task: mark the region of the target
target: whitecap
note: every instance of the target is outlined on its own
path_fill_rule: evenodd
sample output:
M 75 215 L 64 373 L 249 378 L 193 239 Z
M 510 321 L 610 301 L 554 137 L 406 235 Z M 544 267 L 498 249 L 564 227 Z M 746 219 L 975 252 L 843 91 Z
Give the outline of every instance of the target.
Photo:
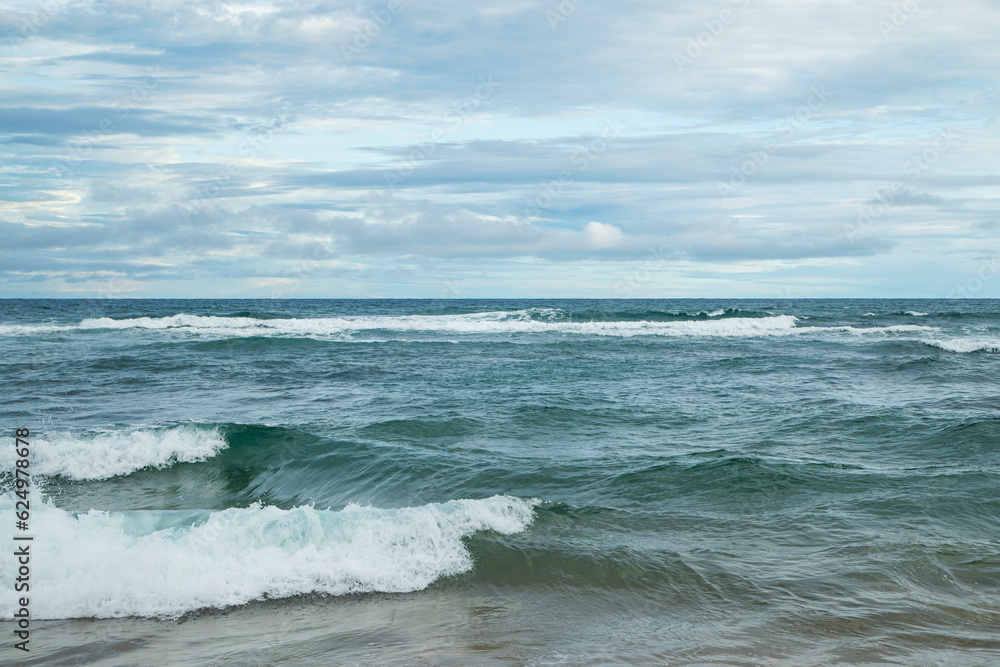
M 79 480 L 96 480 L 125 475 L 144 468 L 163 468 L 179 462 L 200 462 L 216 455 L 228 446 L 218 429 L 188 426 L 169 428 L 140 429 L 79 435 L 67 434 L 55 434 L 31 439 L 31 469 L 33 474 L 47 476 L 57 475 Z M 16 458 L 13 447 L 0 448 L 0 471 L 13 471 Z
M 350 505 L 338 511 L 299 507 L 287 510 L 256 505 L 213 512 L 100 511 L 72 514 L 47 503 L 32 503 L 32 532 L 37 550 L 32 551 L 32 616 L 41 619 L 143 617 L 173 618 L 197 609 L 230 607 L 268 598 L 281 598 L 312 593 L 335 595 L 370 592 L 403 593 L 424 589 L 437 580 L 471 570 L 474 562 L 462 539 L 482 530 L 511 535 L 524 530 L 533 520 L 536 501 L 507 496 L 496 496 L 484 499 L 462 499 L 410 508 L 388 509 Z M 16 563 L 12 557 L 0 559 L 0 588 L 13 591 Z M 0 516 L 7 526 L 13 524 L 14 499 L 9 493 L 0 502 Z M 0 598 L 0 614 L 10 619 L 14 611 L 14 596 Z

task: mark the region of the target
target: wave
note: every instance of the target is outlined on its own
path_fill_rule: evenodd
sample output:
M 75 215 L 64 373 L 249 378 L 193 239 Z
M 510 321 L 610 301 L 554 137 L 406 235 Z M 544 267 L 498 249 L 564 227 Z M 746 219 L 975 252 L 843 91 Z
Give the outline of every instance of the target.
M 78 480 L 99 480 L 129 474 L 144 468 L 163 468 L 178 463 L 206 461 L 228 447 L 227 442 L 218 429 L 190 426 L 180 426 L 171 428 L 137 429 L 128 431 L 82 435 L 61 434 L 48 437 L 32 438 L 32 474 L 47 476 L 58 476 Z M 13 472 L 16 456 L 12 447 L 0 448 L 0 471 Z
M 326 340 L 371 342 L 371 337 L 386 338 L 386 332 L 400 332 L 418 335 L 496 335 L 549 334 L 626 337 L 642 336 L 683 337 L 749 337 L 819 333 L 886 334 L 936 331 L 934 327 L 906 324 L 887 326 L 858 327 L 849 325 L 805 326 L 800 321 L 809 318 L 783 314 L 764 316 L 745 316 L 732 309 L 686 313 L 648 312 L 632 315 L 643 319 L 604 319 L 596 315 L 584 321 L 558 308 L 530 308 L 521 310 L 439 315 L 380 315 L 298 318 L 275 318 L 227 317 L 180 314 L 164 317 L 140 317 L 123 319 L 101 318 L 86 319 L 75 325 L 27 325 L 0 327 L 0 333 L 41 333 L 53 331 L 101 331 L 150 330 L 217 339 L 240 338 L 272 339 L 277 338 L 294 339 L 313 338 Z M 622 312 L 602 315 L 623 317 Z M 662 319 L 682 316 L 687 319 Z M 402 340 L 391 336 L 388 340 Z
M 989 352 L 1000 352 L 1000 341 L 995 340 L 991 341 L 986 341 L 974 339 L 957 339 L 945 340 L 932 339 L 919 341 L 923 344 L 941 349 L 949 352 L 960 353 Z
M 338 595 L 373 592 L 398 593 L 422 590 L 441 578 L 466 573 L 474 566 L 462 539 L 483 530 L 509 535 L 523 531 L 532 523 L 537 502 L 504 495 L 476 500 L 463 499 L 411 508 L 383 509 L 350 505 L 338 511 L 299 507 L 287 510 L 259 505 L 213 512 L 104 512 L 95 510 L 74 515 L 45 502 L 32 505 L 33 544 L 45 545 L 32 555 L 32 615 L 42 619 L 144 617 L 174 618 L 199 609 L 232 607 L 255 601 L 315 593 Z M 13 591 L 15 559 L 0 560 L 0 588 Z M 13 596 L 5 596 L 0 604 L 0 614 L 13 617 Z M 4 515 L 13 512 L 14 500 L 9 493 L 1 502 Z
M 535 333 L 557 333 L 617 336 L 652 335 L 689 335 L 734 336 L 757 335 L 792 330 L 797 318 L 786 315 L 762 318 L 735 318 L 713 321 L 598 321 L 578 322 L 537 319 L 537 314 L 526 311 L 508 312 L 489 312 L 461 315 L 365 316 L 326 318 L 274 320 L 263 321 L 238 318 L 222 318 L 181 315 L 156 319 L 111 320 L 104 318 L 81 322 L 81 328 L 112 328 L 185 329 L 191 332 L 221 335 L 318 335 L 323 336 L 384 330 L 393 331 L 460 334 Z
M 869 312 L 864 313 L 864 317 L 884 316 L 889 317 L 903 316 L 922 317 L 931 315 L 931 313 L 912 310 L 905 310 L 903 311 L 885 312 L 881 313 Z M 957 316 L 961 317 L 967 315 L 962 313 L 935 313 L 935 315 L 946 316 Z
M 856 334 L 867 334 L 874 333 L 878 334 L 895 333 L 915 333 L 935 331 L 936 328 L 922 325 L 897 325 L 865 327 L 856 327 L 848 325 L 836 325 L 834 326 L 800 327 L 799 331 L 821 331 L 840 332 Z

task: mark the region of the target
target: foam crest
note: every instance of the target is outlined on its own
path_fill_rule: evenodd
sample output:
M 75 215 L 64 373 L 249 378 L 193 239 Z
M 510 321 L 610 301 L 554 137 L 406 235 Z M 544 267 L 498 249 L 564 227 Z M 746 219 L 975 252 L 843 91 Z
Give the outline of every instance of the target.
M 469 571 L 474 564 L 461 539 L 481 530 L 509 534 L 521 532 L 533 521 L 536 502 L 505 495 L 478 500 L 458 500 L 412 508 L 382 509 L 352 505 L 339 511 L 300 507 L 289 510 L 257 506 L 206 513 L 176 512 L 90 512 L 74 515 L 48 504 L 32 503 L 32 526 L 36 550 L 32 556 L 32 615 L 41 618 L 175 617 L 197 609 L 230 607 L 262 599 L 317 593 L 336 595 L 369 592 L 409 592 L 424 589 L 438 579 Z M 13 591 L 14 559 L 0 560 L 0 588 Z M 13 498 L 8 494 L 1 502 L 3 520 L 12 526 Z M 0 603 L 0 614 L 11 618 L 13 596 L 4 596 Z
M 88 330 L 111 329 L 143 329 L 166 330 L 217 336 L 272 336 L 289 335 L 326 336 L 381 331 L 460 334 L 555 333 L 618 336 L 651 335 L 690 335 L 727 336 L 756 335 L 787 331 L 795 327 L 796 317 L 788 315 L 759 318 L 732 318 L 716 321 L 620 321 L 570 322 L 559 309 L 531 309 L 505 312 L 488 312 L 454 315 L 360 316 L 345 317 L 259 320 L 255 319 L 187 315 L 183 314 L 161 318 L 136 318 L 121 320 L 103 318 L 84 320 L 78 328 Z
M 74 325 L 24 324 L 22 325 L 0 324 L 0 335 L 32 335 L 42 333 L 50 333 L 64 331 L 79 329 Z
M 897 325 L 885 327 L 854 327 L 845 325 L 822 327 L 798 326 L 799 317 L 784 314 L 765 317 L 721 317 L 726 311 L 699 312 L 696 316 L 712 318 L 682 321 L 619 320 L 613 321 L 570 321 L 563 310 L 551 308 L 533 308 L 523 310 L 441 315 L 355 316 L 308 318 L 262 319 L 243 317 L 224 317 L 181 314 L 159 318 L 142 317 L 118 320 L 105 318 L 83 320 L 75 329 L 85 331 L 140 329 L 220 338 L 257 336 L 262 337 L 294 336 L 348 338 L 357 334 L 377 335 L 381 332 L 425 334 L 471 335 L 548 333 L 627 337 L 644 335 L 661 336 L 712 336 L 735 337 L 827 332 L 870 333 L 902 333 L 934 330 L 930 327 L 915 325 Z
M 991 352 L 995 353 L 1000 351 L 1000 341 L 995 340 L 989 341 L 973 339 L 959 339 L 943 340 L 932 339 L 920 341 L 925 344 L 931 346 L 950 352 L 958 353 Z
M 163 468 L 179 462 L 200 462 L 212 457 L 227 447 L 224 437 L 215 429 L 181 426 L 161 429 L 145 429 L 78 436 L 65 434 L 32 438 L 32 473 L 38 475 L 61 476 L 79 480 L 99 480 L 128 474 L 144 468 Z M 0 448 L 0 471 L 13 471 L 16 456 L 12 447 Z
M 855 334 L 863 334 L 908 333 L 917 333 L 935 331 L 934 327 L 919 325 L 894 325 L 881 327 L 877 326 L 873 327 L 856 327 L 844 325 L 845 326 L 816 327 L 812 327 L 814 330 L 837 331 Z

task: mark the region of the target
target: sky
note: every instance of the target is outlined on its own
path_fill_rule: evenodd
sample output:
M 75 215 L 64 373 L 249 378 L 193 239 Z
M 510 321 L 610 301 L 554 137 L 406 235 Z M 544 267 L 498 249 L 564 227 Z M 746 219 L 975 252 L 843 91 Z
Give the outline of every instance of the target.
M 656 0 L 309 1 L 41 0 L 0 5 L 0 297 L 451 298 L 526 297 L 655 298 L 1000 297 L 1000 90 L 1000 1 Z

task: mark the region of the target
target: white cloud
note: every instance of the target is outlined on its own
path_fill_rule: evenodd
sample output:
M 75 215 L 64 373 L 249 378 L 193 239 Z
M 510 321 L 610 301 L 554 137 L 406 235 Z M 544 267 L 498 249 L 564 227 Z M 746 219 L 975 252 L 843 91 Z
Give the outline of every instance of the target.
M 522 0 L 408 2 L 379 25 L 387 0 L 186 3 L 82 0 L 43 15 L 36 5 L 0 10 L 0 29 L 11 37 L 0 59 L 9 80 L 0 114 L 6 159 L 0 167 L 0 278 L 19 295 L 57 293 L 60 284 L 100 284 L 108 272 L 125 277 L 131 289 L 189 293 L 185 276 L 235 276 L 226 289 L 282 284 L 289 266 L 322 242 L 369 270 L 351 275 L 388 296 L 407 293 L 414 273 L 392 273 L 389 263 L 402 256 L 428 274 L 468 271 L 490 260 L 490 288 L 518 294 L 525 265 L 545 275 L 554 294 L 598 266 L 644 261 L 651 248 L 668 248 L 669 262 L 691 262 L 713 275 L 729 267 L 764 286 L 775 272 L 817 294 L 827 282 L 844 294 L 877 292 L 880 279 L 894 290 L 935 294 L 942 281 L 972 269 L 966 248 L 987 244 L 1000 180 L 996 169 L 1000 10 L 993 2 L 924 3 L 886 34 L 878 22 L 892 19 L 893 4 L 864 2 L 784 1 L 579 3 L 553 31 L 545 14 L 557 4 Z M 854 241 L 843 232 L 883 188 L 899 179 L 907 186 L 903 194 Z M 948 126 L 959 140 L 915 180 L 906 180 L 906 164 Z M 797 113 L 815 85 L 831 90 L 832 98 L 786 132 L 779 124 Z M 617 117 L 628 130 L 582 162 L 578 155 Z M 729 197 L 720 197 L 718 185 L 759 157 Z M 370 38 L 350 60 L 341 51 L 367 28 Z M 681 71 L 674 60 L 693 40 L 700 50 Z M 151 67 L 161 72 L 157 85 L 133 99 Z M 553 182 L 561 184 L 529 217 L 524 211 Z M 483 76 L 500 84 L 486 96 L 479 85 Z M 701 275 L 681 284 L 705 287 L 712 279 Z M 726 8 L 735 12 L 722 29 L 717 22 Z M 406 177 L 390 185 L 385 175 L 406 172 Z M 323 271 L 348 270 L 330 261 Z
M 591 247 L 600 249 L 613 247 L 619 245 L 624 237 L 621 230 L 613 225 L 597 222 L 589 222 L 586 226 L 584 233 Z

